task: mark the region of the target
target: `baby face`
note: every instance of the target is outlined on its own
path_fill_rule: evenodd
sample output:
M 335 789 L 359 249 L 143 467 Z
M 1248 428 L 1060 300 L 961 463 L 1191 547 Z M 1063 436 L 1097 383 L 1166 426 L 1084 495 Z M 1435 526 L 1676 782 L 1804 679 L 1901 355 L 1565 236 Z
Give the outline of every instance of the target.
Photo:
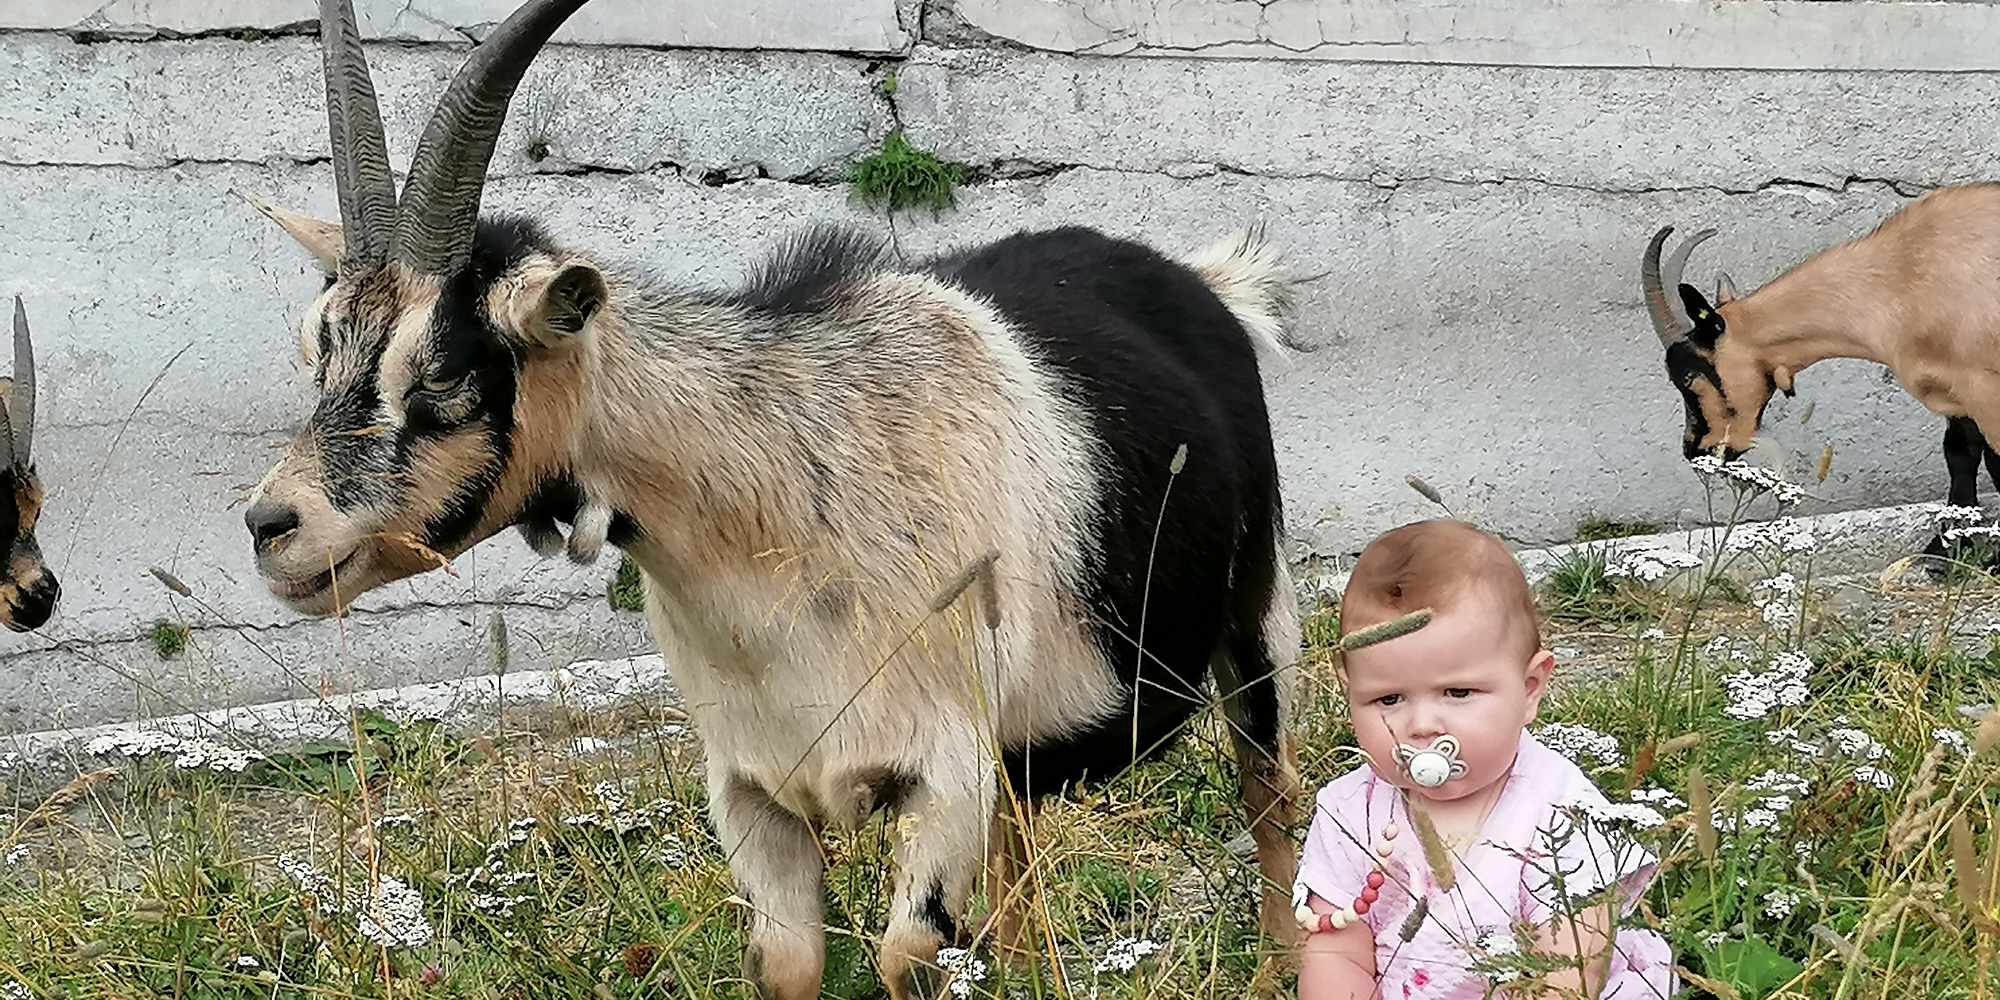
M 1553 667 L 1553 655 L 1541 650 L 1525 660 L 1517 649 L 1505 648 L 1511 631 L 1492 603 L 1471 599 L 1437 616 L 1416 632 L 1344 654 L 1351 718 L 1359 742 L 1383 778 L 1424 799 L 1439 802 L 1455 800 L 1486 789 L 1508 775 L 1523 728 L 1535 718 Z M 1455 737 L 1466 772 L 1435 787 L 1417 785 L 1398 767 L 1398 742 L 1422 749 L 1445 733 Z

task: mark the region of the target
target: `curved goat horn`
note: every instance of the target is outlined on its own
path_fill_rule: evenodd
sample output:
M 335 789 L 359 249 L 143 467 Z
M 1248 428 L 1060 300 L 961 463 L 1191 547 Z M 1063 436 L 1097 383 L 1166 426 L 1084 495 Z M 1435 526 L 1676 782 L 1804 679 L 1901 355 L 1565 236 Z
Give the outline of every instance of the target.
M 1673 230 L 1673 226 L 1664 226 L 1652 237 L 1642 258 L 1640 275 L 1645 302 L 1657 334 L 1663 345 L 1669 346 L 1685 338 L 1689 328 L 1682 324 L 1663 287 L 1660 263 L 1660 254 L 1666 240 Z
M 383 126 L 350 0 L 321 0 L 320 12 L 331 151 L 344 236 L 341 270 L 384 261 L 396 221 L 396 193 L 387 155 Z
M 1714 228 L 1701 230 L 1682 242 L 1662 266 L 1660 253 L 1673 226 L 1664 226 L 1653 235 L 1642 259 L 1641 280 L 1646 303 L 1657 333 L 1663 344 L 1670 345 L 1685 338 L 1693 326 L 1677 299 L 1677 290 L 1682 281 L 1686 263 L 1694 248 L 1718 233 Z
M 396 258 L 420 274 L 444 274 L 456 271 L 469 259 L 486 171 L 512 96 L 533 57 L 560 25 L 588 0 L 529 0 L 474 49 L 440 100 L 419 141 L 403 191 L 395 245 Z
M 14 346 L 14 370 L 11 390 L 0 420 L 0 432 L 6 437 L 6 452 L 11 465 L 24 467 L 30 463 L 35 405 L 35 380 L 33 354 L 24 305 L 21 297 L 17 294 L 13 320 Z

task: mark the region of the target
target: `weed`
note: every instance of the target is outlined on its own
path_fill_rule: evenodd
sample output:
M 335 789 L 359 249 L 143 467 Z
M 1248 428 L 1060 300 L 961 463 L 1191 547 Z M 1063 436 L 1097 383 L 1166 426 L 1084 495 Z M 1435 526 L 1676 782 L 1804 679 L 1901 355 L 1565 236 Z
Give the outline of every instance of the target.
M 151 630 L 151 640 L 156 653 L 161 660 L 173 659 L 184 652 L 188 644 L 190 632 L 185 624 L 160 620 L 154 623 Z
M 955 203 L 955 189 L 963 181 L 964 171 L 960 166 L 943 162 L 930 152 L 917 149 L 907 142 L 898 129 L 886 135 L 880 152 L 851 164 L 846 179 L 852 184 L 854 193 L 866 203 L 885 206 L 889 212 L 912 206 L 929 206 L 934 212 Z
M 1561 557 L 1556 566 L 1541 583 L 1543 613 L 1551 618 L 1619 622 L 1647 620 L 1658 617 L 1642 591 L 1612 574 L 1609 557 L 1604 550 L 1592 547 L 1574 551 Z
M 617 571 L 608 586 L 607 594 L 610 605 L 617 610 L 637 611 L 643 609 L 643 583 L 640 568 L 627 556 L 622 556 Z
M 1584 519 L 1577 526 L 1577 539 L 1581 542 L 1596 542 L 1618 538 L 1658 533 L 1659 525 L 1647 522 L 1621 522 L 1592 517 Z

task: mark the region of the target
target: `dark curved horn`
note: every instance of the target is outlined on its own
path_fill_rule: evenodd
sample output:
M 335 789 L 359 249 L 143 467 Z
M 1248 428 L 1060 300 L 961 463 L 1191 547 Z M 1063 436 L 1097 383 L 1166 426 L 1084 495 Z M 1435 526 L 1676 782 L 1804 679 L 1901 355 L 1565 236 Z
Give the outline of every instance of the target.
M 379 109 L 364 55 L 350 0 L 321 0 L 320 11 L 330 142 L 344 237 L 341 271 L 357 265 L 380 263 L 385 259 L 395 227 L 396 196 Z
M 25 394 L 18 388 L 14 389 L 6 406 L 0 408 L 0 456 L 11 466 L 22 467 L 28 464 L 31 427 L 25 427 L 21 436 L 17 439 L 9 410 L 17 410 L 19 397 L 26 396 L 26 416 L 32 422 L 33 390 L 32 351 L 29 345 L 29 334 L 24 304 L 21 297 L 16 295 L 13 322 L 16 355 L 14 381 L 16 387 L 22 386 L 24 377 L 27 388 Z
M 1663 287 L 1660 264 L 1660 254 L 1666 240 L 1673 230 L 1673 226 L 1664 226 L 1653 235 L 1642 258 L 1641 269 L 1641 280 L 1645 301 L 1657 335 L 1664 345 L 1669 346 L 1685 338 L 1689 328 L 1682 324 Z
M 419 142 L 404 186 L 395 244 L 396 258 L 420 274 L 454 273 L 469 259 L 485 176 L 511 98 L 534 55 L 565 20 L 588 0 L 529 0 L 475 48 L 443 94 Z
M 1668 298 L 1682 330 L 1691 330 L 1693 325 L 1691 318 L 1686 315 L 1677 289 L 1683 283 L 1685 266 L 1694 248 L 1699 244 L 1716 235 L 1718 230 L 1710 228 L 1698 231 L 1680 244 L 1665 262 L 1662 273 L 1666 289 L 1670 291 Z

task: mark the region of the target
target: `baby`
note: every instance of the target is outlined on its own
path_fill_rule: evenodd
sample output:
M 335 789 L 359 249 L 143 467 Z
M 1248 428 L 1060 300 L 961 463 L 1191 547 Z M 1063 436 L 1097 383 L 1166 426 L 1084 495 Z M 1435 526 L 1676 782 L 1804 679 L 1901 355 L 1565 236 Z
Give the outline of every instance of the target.
M 1671 996 L 1677 987 L 1666 940 L 1648 929 L 1616 927 L 1657 871 L 1657 859 L 1640 847 L 1572 817 L 1562 806 L 1607 804 L 1602 794 L 1575 765 L 1528 734 L 1552 675 L 1555 656 L 1541 647 L 1537 614 L 1520 566 L 1497 539 L 1462 522 L 1436 519 L 1391 530 L 1367 547 L 1353 569 L 1339 612 L 1343 636 L 1428 607 L 1434 616 L 1417 630 L 1346 652 L 1342 666 L 1357 741 L 1369 760 L 1319 791 L 1293 894 L 1304 933 L 1299 1000 L 1480 998 L 1492 987 L 1474 961 L 1519 949 L 1570 959 L 1544 979 L 1550 986 L 1618 1000 Z M 1411 820 L 1412 809 L 1428 814 L 1450 871 L 1433 871 Z

